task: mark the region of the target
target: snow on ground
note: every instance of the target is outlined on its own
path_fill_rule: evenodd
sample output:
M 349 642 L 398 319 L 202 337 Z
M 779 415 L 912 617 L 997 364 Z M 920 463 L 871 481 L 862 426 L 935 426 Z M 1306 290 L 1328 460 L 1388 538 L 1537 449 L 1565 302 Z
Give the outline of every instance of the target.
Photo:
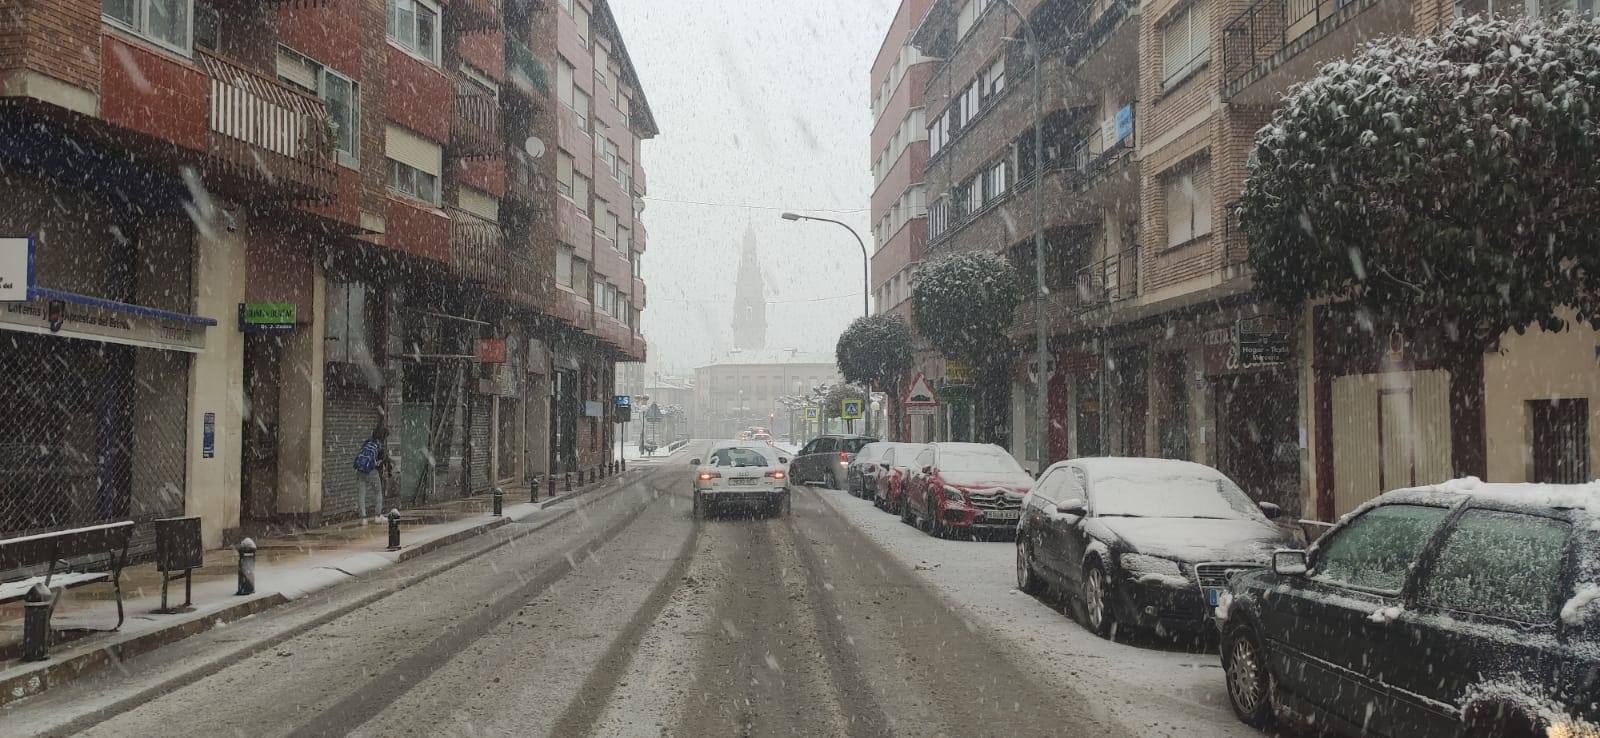
M 879 510 L 870 503 L 837 490 L 816 489 L 820 496 L 884 549 L 937 588 L 939 592 L 973 618 L 973 623 L 1035 660 L 1036 667 L 1059 678 L 1081 692 L 1098 696 L 1114 717 L 1129 726 L 1145 726 L 1144 735 L 1203 736 L 1246 736 L 1259 734 L 1238 721 L 1229 708 L 1223 672 L 1213 646 L 1202 651 L 1145 636 L 1132 643 L 1116 643 L 1098 638 L 1047 601 L 1028 596 L 1015 589 L 1014 544 L 1010 541 L 980 542 L 935 539 Z
M 672 456 L 674 452 L 668 452 L 665 445 L 658 448 L 651 454 L 643 454 L 640 449 L 637 443 L 624 443 L 623 447 L 624 451 L 624 459 L 631 461 L 654 459 L 663 459 Z M 678 448 L 681 451 L 683 447 Z

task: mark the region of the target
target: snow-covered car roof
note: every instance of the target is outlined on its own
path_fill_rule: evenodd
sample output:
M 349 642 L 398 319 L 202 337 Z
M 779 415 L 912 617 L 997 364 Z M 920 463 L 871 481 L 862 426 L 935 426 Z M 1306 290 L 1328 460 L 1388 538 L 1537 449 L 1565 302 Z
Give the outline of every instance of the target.
M 1475 477 L 1466 477 L 1436 484 L 1394 490 L 1377 497 L 1371 504 L 1404 503 L 1442 505 L 1457 505 L 1468 499 L 1474 507 L 1529 510 L 1547 512 L 1565 512 L 1589 517 L 1600 516 L 1600 481 L 1577 484 L 1503 483 L 1484 482 Z
M 1087 457 L 1069 460 L 1059 463 L 1070 463 L 1083 467 L 1093 477 L 1128 475 L 1145 475 L 1156 474 L 1168 476 L 1189 475 L 1200 477 L 1218 478 L 1225 476 L 1215 468 L 1194 462 L 1181 460 L 1143 457 Z

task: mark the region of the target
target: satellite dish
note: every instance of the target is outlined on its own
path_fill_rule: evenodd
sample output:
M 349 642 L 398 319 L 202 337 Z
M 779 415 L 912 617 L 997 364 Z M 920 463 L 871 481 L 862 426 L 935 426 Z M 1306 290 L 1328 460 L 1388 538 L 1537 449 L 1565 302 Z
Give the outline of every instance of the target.
M 532 158 L 537 159 L 541 157 L 545 152 L 545 146 L 541 140 L 536 137 L 530 137 L 526 139 L 524 147 L 526 151 Z

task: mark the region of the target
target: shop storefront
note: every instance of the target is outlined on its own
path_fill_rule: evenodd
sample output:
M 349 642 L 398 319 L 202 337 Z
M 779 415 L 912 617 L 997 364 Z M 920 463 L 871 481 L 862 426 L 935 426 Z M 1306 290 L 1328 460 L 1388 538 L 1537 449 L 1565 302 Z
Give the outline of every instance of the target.
M 1300 476 L 1301 440 L 1295 358 L 1291 349 L 1293 325 L 1277 316 L 1234 317 L 1226 314 L 1224 320 L 1208 322 L 1203 334 L 1205 375 L 1214 422 L 1213 464 L 1235 481 L 1254 499 L 1278 504 L 1291 516 L 1301 512 Z

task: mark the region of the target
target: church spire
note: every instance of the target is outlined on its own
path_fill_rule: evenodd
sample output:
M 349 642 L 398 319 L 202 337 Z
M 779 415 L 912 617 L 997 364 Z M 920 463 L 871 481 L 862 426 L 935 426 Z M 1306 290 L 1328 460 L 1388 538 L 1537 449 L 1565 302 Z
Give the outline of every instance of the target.
M 746 350 L 760 350 L 766 348 L 766 304 L 764 282 L 760 266 L 756 238 L 752 224 L 748 224 L 743 239 L 737 272 L 733 324 L 734 348 Z

